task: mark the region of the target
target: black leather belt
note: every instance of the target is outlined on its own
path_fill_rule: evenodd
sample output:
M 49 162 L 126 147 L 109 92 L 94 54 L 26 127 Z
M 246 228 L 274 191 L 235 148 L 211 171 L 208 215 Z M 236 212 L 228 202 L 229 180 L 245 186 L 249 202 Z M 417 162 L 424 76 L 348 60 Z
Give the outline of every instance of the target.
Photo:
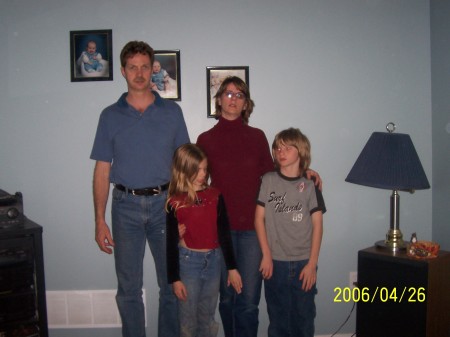
M 115 184 L 115 186 L 118 190 L 133 194 L 133 195 L 142 196 L 148 196 L 157 195 L 161 193 L 163 191 L 167 190 L 169 186 L 169 183 L 166 183 L 166 184 L 154 187 L 150 187 L 139 189 L 131 189 L 124 186 L 120 184 Z

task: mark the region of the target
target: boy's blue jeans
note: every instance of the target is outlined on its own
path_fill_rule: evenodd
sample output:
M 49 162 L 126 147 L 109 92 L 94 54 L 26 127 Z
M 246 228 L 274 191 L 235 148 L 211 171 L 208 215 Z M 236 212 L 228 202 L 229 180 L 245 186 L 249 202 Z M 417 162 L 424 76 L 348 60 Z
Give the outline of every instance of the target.
M 223 326 L 225 337 L 257 337 L 259 321 L 259 311 L 258 307 L 260 300 L 262 284 L 262 278 L 259 269 L 262 255 L 258 240 L 255 231 L 231 231 L 234 252 L 237 264 L 237 268 L 242 278 L 243 285 L 241 294 L 236 294 L 235 290 L 231 287 L 227 287 L 227 271 L 224 263 L 222 263 L 222 277 L 220 293 L 220 300 L 219 309 Z
M 316 309 L 314 299 L 317 292 L 316 285 L 306 293 L 302 288 L 302 283 L 299 279 L 300 272 L 308 262 L 308 260 L 296 261 L 279 261 L 273 260 L 273 274 L 271 278 L 264 281 L 266 302 L 270 321 L 268 331 L 268 337 L 314 337 L 314 319 L 316 315 Z
M 220 280 L 222 253 L 221 249 L 219 248 L 205 252 L 197 252 L 179 246 L 180 277 L 187 290 L 187 297 L 186 301 L 179 301 L 180 331 L 180 337 L 213 337 L 217 336 L 219 325 L 214 318 L 217 305 L 220 285 Z
M 159 297 L 158 336 L 163 337 L 179 337 L 178 320 L 178 309 L 177 298 L 173 293 L 171 285 L 167 282 L 166 261 L 166 214 L 164 210 L 165 201 L 167 196 L 165 192 L 155 196 L 137 196 L 114 189 L 112 196 L 112 232 L 115 243 L 114 252 L 116 271 L 118 282 L 118 288 L 116 300 L 122 321 L 122 331 L 123 337 L 145 337 L 145 323 L 144 306 L 142 298 L 143 276 L 143 264 L 146 242 L 148 242 L 155 264 L 158 285 L 160 290 Z

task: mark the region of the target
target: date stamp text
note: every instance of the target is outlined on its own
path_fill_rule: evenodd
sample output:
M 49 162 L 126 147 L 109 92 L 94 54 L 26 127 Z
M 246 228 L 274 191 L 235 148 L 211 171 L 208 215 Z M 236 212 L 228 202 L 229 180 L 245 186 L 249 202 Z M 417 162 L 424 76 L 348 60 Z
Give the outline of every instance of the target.
M 401 288 L 393 287 L 395 288 L 377 287 L 374 289 L 370 289 L 367 287 L 360 288 L 356 287 L 355 288 L 345 287 L 335 287 L 334 290 L 335 297 L 334 298 L 334 302 L 368 302 L 373 303 L 374 301 L 389 302 L 395 302 L 399 303 L 406 302 L 424 302 L 426 299 L 425 287 L 406 287 Z

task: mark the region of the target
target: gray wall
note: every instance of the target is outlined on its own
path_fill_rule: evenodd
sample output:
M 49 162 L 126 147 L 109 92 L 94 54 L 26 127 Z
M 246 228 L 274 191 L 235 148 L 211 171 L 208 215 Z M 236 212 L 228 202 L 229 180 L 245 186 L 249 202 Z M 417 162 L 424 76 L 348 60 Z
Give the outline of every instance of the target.
M 450 250 L 450 227 L 449 223 L 450 215 L 449 199 L 450 193 L 450 99 L 449 91 L 450 83 L 450 2 L 446 1 L 432 0 L 430 8 L 431 28 L 432 92 L 432 117 L 433 171 L 433 183 L 432 190 L 433 200 L 432 204 L 433 208 L 433 240 L 438 241 L 443 249 Z
M 23 191 L 26 215 L 43 226 L 46 281 L 48 290 L 115 289 L 116 282 L 112 257 L 100 252 L 95 244 L 91 184 L 93 165 L 89 156 L 100 111 L 119 97 L 126 87 L 118 67 L 120 50 L 127 41 L 134 39 L 146 40 L 156 49 L 181 49 L 182 106 L 192 141 L 216 122 L 206 118 L 206 66 L 245 65 L 250 66 L 250 86 L 256 106 L 251 125 L 264 129 L 270 142 L 279 130 L 292 126 L 301 128 L 311 139 L 313 155 L 312 167 L 320 173 L 324 181 L 324 195 L 328 210 L 324 218 L 324 239 L 319 263 L 316 330 L 317 334 L 331 334 L 344 321 L 351 309 L 352 303 L 334 303 L 335 288 L 348 286 L 349 271 L 356 271 L 357 251 L 383 239 L 389 226 L 389 191 L 348 184 L 344 180 L 372 131 L 383 131 L 388 121 L 396 122 L 398 132 L 410 134 L 430 182 L 434 173 L 439 177 L 433 188 L 447 180 L 448 161 L 435 159 L 432 171 L 432 141 L 430 35 L 430 3 L 425 0 L 289 0 L 277 3 L 267 0 L 228 1 L 204 0 L 179 1 L 105 0 L 66 2 L 55 0 L 0 0 L 0 188 L 12 192 Z M 88 29 L 113 29 L 114 81 L 70 83 L 69 31 Z M 432 189 L 413 194 L 401 193 L 400 226 L 406 238 L 416 231 L 420 239 L 432 240 Z M 155 336 L 157 290 L 152 259 L 147 253 L 145 283 L 148 294 L 148 336 Z M 51 330 L 51 336 L 88 336 L 89 332 L 82 330 Z M 261 325 L 260 336 L 265 336 L 268 320 L 263 298 L 260 315 Z M 93 330 L 92 336 L 119 336 L 119 330 Z M 447 203 L 449 192 L 448 188 L 435 194 L 435 198 Z M 354 331 L 354 314 L 342 331 L 349 333 Z M 448 133 L 434 142 L 445 141 L 444 155 L 448 157 Z M 442 223 L 435 233 L 445 230 Z

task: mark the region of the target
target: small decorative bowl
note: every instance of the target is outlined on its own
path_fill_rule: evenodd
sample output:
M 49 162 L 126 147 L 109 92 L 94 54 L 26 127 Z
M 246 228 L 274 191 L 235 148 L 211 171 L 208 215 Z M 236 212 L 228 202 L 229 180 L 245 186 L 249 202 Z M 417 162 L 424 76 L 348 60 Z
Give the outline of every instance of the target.
M 425 259 L 434 258 L 438 256 L 439 248 L 440 250 L 440 245 L 434 242 L 428 241 L 416 241 L 418 242 L 408 244 L 407 247 L 407 255 L 418 259 Z

